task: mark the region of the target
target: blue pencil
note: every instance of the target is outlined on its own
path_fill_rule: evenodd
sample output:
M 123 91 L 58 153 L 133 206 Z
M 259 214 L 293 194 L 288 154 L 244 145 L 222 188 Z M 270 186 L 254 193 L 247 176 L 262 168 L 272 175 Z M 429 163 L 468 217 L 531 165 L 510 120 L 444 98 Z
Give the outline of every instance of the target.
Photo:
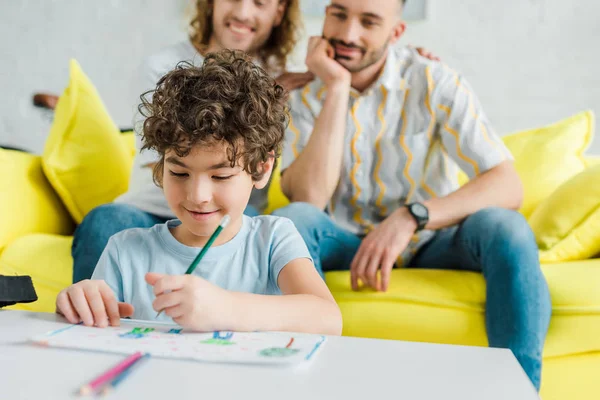
M 102 392 L 105 395 L 109 393 L 110 391 L 115 389 L 121 382 L 127 378 L 135 367 L 135 366 L 140 364 L 144 360 L 150 357 L 150 353 L 146 353 L 127 368 L 117 376 L 109 383 L 105 387 Z

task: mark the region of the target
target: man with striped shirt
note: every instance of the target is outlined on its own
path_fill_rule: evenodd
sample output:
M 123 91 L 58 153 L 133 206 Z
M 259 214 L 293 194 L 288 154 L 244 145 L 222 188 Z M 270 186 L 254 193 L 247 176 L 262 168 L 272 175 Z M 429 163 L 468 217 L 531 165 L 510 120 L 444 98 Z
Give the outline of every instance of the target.
M 401 19 L 403 0 L 334 0 L 327 8 L 323 36 L 310 38 L 306 64 L 317 79 L 291 94 L 291 118 L 282 157 L 282 190 L 293 203 L 275 213 L 293 220 L 307 244 L 319 272 L 335 269 L 350 269 L 352 289 L 359 290 L 360 283 L 386 292 L 394 264 L 414 268 L 459 269 L 482 272 L 487 282 L 486 325 L 490 346 L 510 348 L 536 387 L 540 387 L 541 355 L 551 313 L 549 291 L 539 266 L 536 242 L 524 218 L 516 212 L 522 201 L 522 186 L 513 166 L 511 154 L 496 134 L 467 82 L 456 72 L 439 62 L 423 58 L 412 49 L 392 46 L 403 34 L 405 26 Z M 469 176 L 470 182 L 460 188 L 457 177 L 459 167 Z

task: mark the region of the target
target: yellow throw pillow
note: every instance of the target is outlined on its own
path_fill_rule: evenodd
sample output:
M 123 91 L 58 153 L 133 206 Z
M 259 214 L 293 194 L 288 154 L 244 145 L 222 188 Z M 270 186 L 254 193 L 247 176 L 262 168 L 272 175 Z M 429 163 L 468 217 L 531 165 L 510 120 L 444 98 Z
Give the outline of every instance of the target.
M 536 237 L 540 251 L 541 262 L 554 262 L 586 259 L 600 253 L 600 164 L 587 169 L 569 180 L 562 185 L 548 198 L 539 205 L 529 218 L 529 222 Z
M 586 161 L 583 155 L 592 138 L 594 127 L 594 114 L 590 111 L 586 111 L 545 127 L 521 132 L 506 136 L 502 139 L 515 158 L 515 167 L 523 183 L 524 189 L 524 201 L 520 211 L 525 217 L 529 217 L 539 203 L 543 201 L 563 183 L 586 168 Z
M 27 275 L 31 276 L 38 298 L 37 302 L 17 304 L 9 308 L 13 309 L 43 312 L 54 312 L 56 298 L 59 292 L 72 283 L 73 261 L 71 256 L 72 236 L 67 236 L 44 234 L 32 234 L 23 236 L 17 239 L 0 254 L 0 274 L 15 276 L 16 275 Z
M 126 148 L 132 160 L 133 160 L 137 153 L 136 145 L 135 140 L 135 132 L 133 131 L 125 131 L 127 132 L 122 132 L 121 136 L 121 140 Z
M 289 200 L 287 198 L 283 193 L 281 189 L 280 178 L 281 180 L 280 160 L 278 160 L 277 165 L 275 169 L 272 173 L 271 181 L 269 186 L 268 193 L 268 205 L 265 214 L 270 214 L 275 210 L 283 207 L 289 204 Z
M 70 216 L 43 173 L 41 163 L 41 157 L 18 151 L 0 149 L 0 211 L 0 254 L 3 248 L 19 237 L 31 233 L 48 233 L 66 235 L 73 233 L 74 225 Z
M 111 202 L 114 198 L 127 190 L 132 160 L 130 150 L 125 146 L 119 130 L 111 119 L 95 88 L 74 59 L 70 61 L 70 82 L 59 100 L 54 117 L 54 121 L 42 157 L 42 163 L 45 174 L 75 221 L 79 224 L 89 211 L 99 205 Z

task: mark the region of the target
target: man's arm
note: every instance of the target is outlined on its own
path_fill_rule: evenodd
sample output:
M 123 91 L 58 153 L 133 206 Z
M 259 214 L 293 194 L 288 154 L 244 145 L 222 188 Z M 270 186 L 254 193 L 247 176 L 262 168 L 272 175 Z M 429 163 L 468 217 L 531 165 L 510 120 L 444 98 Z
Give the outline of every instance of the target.
M 321 111 L 315 121 L 312 133 L 304 149 L 285 171 L 281 179 L 282 192 L 292 201 L 308 202 L 323 209 L 335 191 L 340 177 L 343 153 L 344 136 L 346 125 L 350 86 L 350 73 L 340 65 L 332 59 L 332 51 L 328 42 L 320 37 L 313 37 L 310 41 L 306 64 L 310 70 L 323 81 L 327 88 L 326 98 Z
M 339 179 L 341 170 L 349 91 L 349 85 L 340 84 L 329 88 L 326 97 L 322 110 L 316 119 L 312 133 L 305 147 L 295 160 L 285 171 L 281 178 L 282 192 L 293 202 L 301 201 L 310 203 L 323 210 L 335 191 Z
M 456 191 L 444 197 L 434 198 L 423 202 L 429 210 L 429 221 L 425 229 L 437 230 L 457 224 L 470 215 L 486 207 L 499 207 L 517 210 L 521 205 L 523 197 L 523 187 L 511 160 L 507 160 L 476 177 Z
M 494 206 L 515 209 L 519 208 L 523 195 L 522 185 L 512 163 L 512 157 L 500 139 L 494 133 L 478 102 L 465 81 L 460 79 L 456 74 L 440 64 L 431 64 L 424 71 L 430 86 L 435 82 L 435 90 L 430 91 L 433 116 L 435 116 L 443 146 L 450 156 L 471 178 L 470 182 L 454 192 L 444 197 L 435 197 L 423 202 L 429 208 L 429 221 L 425 228 L 435 230 L 457 224 L 470 215 L 484 208 Z M 354 290 L 359 288 L 359 280 L 377 290 L 387 291 L 391 270 L 396 259 L 407 247 L 417 228 L 416 222 L 405 207 L 400 207 L 390 215 L 364 238 L 351 264 L 351 283 Z M 376 272 L 381 269 L 379 280 Z
M 482 108 L 467 82 L 453 71 L 439 63 L 434 73 L 438 78 L 436 87 L 432 95 L 432 101 L 442 143 L 450 156 L 471 178 L 470 182 L 447 196 L 428 200 L 423 203 L 429 208 L 430 218 L 427 229 L 441 229 L 458 223 L 468 216 L 486 207 L 499 207 L 517 210 L 520 206 L 523 198 L 523 188 L 512 162 L 512 157 L 500 138 L 496 135 Z M 425 74 L 429 74 L 433 71 L 427 69 Z

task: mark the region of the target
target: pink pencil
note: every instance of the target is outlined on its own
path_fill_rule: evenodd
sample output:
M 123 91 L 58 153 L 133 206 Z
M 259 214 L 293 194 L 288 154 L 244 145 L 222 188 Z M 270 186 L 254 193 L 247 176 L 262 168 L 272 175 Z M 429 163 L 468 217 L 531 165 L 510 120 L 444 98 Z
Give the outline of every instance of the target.
M 118 375 L 143 355 L 141 352 L 136 352 L 125 359 L 95 379 L 80 388 L 80 395 L 88 395 L 94 393 L 98 388 L 112 379 Z

